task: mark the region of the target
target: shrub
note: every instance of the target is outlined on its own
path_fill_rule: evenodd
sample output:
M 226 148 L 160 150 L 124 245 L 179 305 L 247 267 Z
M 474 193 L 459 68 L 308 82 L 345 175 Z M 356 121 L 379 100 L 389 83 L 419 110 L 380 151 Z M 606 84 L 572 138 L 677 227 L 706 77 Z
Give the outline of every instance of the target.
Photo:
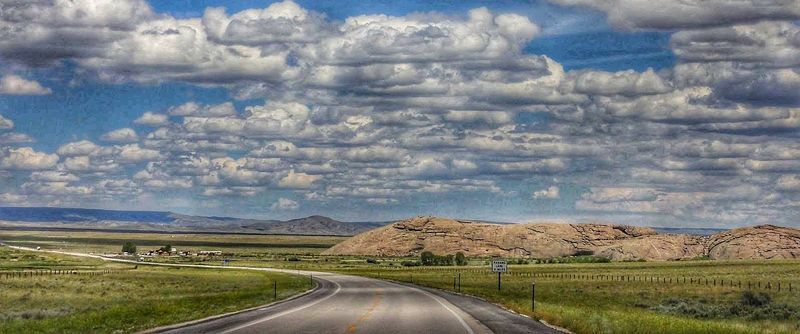
M 421 265 L 420 262 L 414 261 L 403 261 L 402 260 L 401 265 L 407 267 L 419 266 Z
M 800 311 L 790 305 L 779 303 L 773 303 L 770 296 L 762 292 L 744 291 L 741 296 L 739 302 L 728 305 L 718 305 L 710 304 L 705 300 L 666 299 L 661 305 L 651 307 L 651 310 L 658 312 L 672 314 L 690 316 L 696 318 L 739 318 L 751 320 L 764 320 L 768 319 L 777 320 L 783 320 L 796 319 L 800 318 Z
M 137 247 L 131 242 L 125 242 L 122 247 L 122 252 L 125 253 L 132 254 L 136 254 L 137 250 Z
M 758 307 L 761 306 L 765 306 L 771 303 L 771 297 L 765 293 L 761 292 L 754 292 L 749 290 L 743 292 L 740 300 L 742 305 L 749 306 L 754 306 Z
M 366 262 L 370 264 L 376 264 L 379 262 L 375 259 L 369 258 L 367 260 L 366 258 Z
M 464 266 L 468 264 L 468 262 L 463 252 L 457 252 L 455 255 L 455 264 L 459 266 Z

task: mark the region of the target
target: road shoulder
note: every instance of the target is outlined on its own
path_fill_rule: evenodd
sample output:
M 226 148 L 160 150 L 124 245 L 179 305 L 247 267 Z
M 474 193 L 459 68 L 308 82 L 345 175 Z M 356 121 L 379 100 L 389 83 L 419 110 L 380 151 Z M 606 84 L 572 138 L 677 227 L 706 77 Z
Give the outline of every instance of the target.
M 415 287 L 433 294 L 446 300 L 468 314 L 495 333 L 512 334 L 524 333 L 545 334 L 563 334 L 566 333 L 529 317 L 518 314 L 479 298 L 463 294 L 458 294 L 447 291 L 400 282 L 395 282 L 399 284 Z

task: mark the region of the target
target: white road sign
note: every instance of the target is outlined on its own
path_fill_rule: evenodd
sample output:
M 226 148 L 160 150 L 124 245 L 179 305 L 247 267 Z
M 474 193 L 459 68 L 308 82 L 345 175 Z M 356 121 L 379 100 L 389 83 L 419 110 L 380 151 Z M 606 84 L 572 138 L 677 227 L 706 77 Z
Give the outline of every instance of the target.
M 507 264 L 506 260 L 492 260 L 492 271 L 494 272 L 498 272 L 502 273 L 507 272 Z

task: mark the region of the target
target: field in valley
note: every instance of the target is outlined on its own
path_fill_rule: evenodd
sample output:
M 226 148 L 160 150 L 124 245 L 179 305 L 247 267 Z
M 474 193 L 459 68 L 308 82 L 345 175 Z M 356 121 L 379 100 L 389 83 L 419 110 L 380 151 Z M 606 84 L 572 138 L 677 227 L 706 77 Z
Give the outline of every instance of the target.
M 800 261 L 713 261 L 701 259 L 675 262 L 632 262 L 598 263 L 590 256 L 549 262 L 588 262 L 584 263 L 513 263 L 509 265 L 510 272 L 503 275 L 502 291 L 497 291 L 497 276 L 489 271 L 488 259 L 470 259 L 468 266 L 425 267 L 419 266 L 403 266 L 416 262 L 419 258 L 379 258 L 319 255 L 325 243 L 337 243 L 340 237 L 314 237 L 218 235 L 141 235 L 96 233 L 92 235 L 72 235 L 70 241 L 36 240 L 30 236 L 16 235 L 18 243 L 46 248 L 64 247 L 74 251 L 118 251 L 122 241 L 132 239 L 140 250 L 158 246 L 167 241 L 180 246 L 175 240 L 194 244 L 176 247 L 198 249 L 223 249 L 232 265 L 332 271 L 406 282 L 476 295 L 514 310 L 581 333 L 797 333 L 800 328 Z M 164 272 L 170 275 L 196 275 L 204 280 L 218 279 L 233 285 L 257 284 L 256 279 L 243 272 L 226 276 L 220 271 L 154 269 L 140 265 L 132 287 L 141 282 L 149 282 Z M 150 257 L 144 261 L 208 264 L 205 257 Z M 536 311 L 531 311 L 531 285 L 536 282 Z M 47 232 L 48 238 L 57 238 L 58 233 Z M 461 273 L 460 287 L 453 282 Z M 191 299 L 188 286 L 183 297 Z M 181 278 L 175 277 L 173 282 L 184 282 Z M 83 244 L 89 238 L 93 243 Z
M 129 241 L 135 244 L 140 252 L 165 246 L 170 245 L 180 250 L 218 250 L 241 257 L 252 256 L 259 256 L 267 254 L 316 254 L 347 238 L 334 236 L 255 235 L 229 234 L 194 234 L 172 233 L 121 233 L 86 231 L 11 231 L 5 230 L 0 232 L 0 241 L 14 245 L 32 247 L 40 247 L 44 249 L 70 251 L 88 253 L 117 253 L 121 251 L 121 245 Z
M 160 267 L 113 263 L 100 260 L 58 255 L 42 252 L 22 251 L 0 246 L 0 333 L 91 333 L 134 332 L 163 325 L 176 323 L 265 304 L 273 301 L 273 283 L 277 282 L 279 300 L 312 288 L 308 277 L 251 271 Z

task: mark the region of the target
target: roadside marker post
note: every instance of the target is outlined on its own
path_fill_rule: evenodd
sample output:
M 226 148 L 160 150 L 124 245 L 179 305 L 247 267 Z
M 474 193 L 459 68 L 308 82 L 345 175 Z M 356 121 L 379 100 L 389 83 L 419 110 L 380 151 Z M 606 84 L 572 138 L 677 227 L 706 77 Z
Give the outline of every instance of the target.
M 498 275 L 498 291 L 501 291 L 501 274 L 505 272 L 507 272 L 507 261 L 499 259 L 494 259 L 491 263 L 492 267 L 492 271 L 497 273 Z
M 273 288 L 273 294 L 274 300 L 277 300 L 277 281 L 274 281 Z
M 535 282 L 532 282 L 531 289 L 531 310 L 532 312 L 535 311 Z

